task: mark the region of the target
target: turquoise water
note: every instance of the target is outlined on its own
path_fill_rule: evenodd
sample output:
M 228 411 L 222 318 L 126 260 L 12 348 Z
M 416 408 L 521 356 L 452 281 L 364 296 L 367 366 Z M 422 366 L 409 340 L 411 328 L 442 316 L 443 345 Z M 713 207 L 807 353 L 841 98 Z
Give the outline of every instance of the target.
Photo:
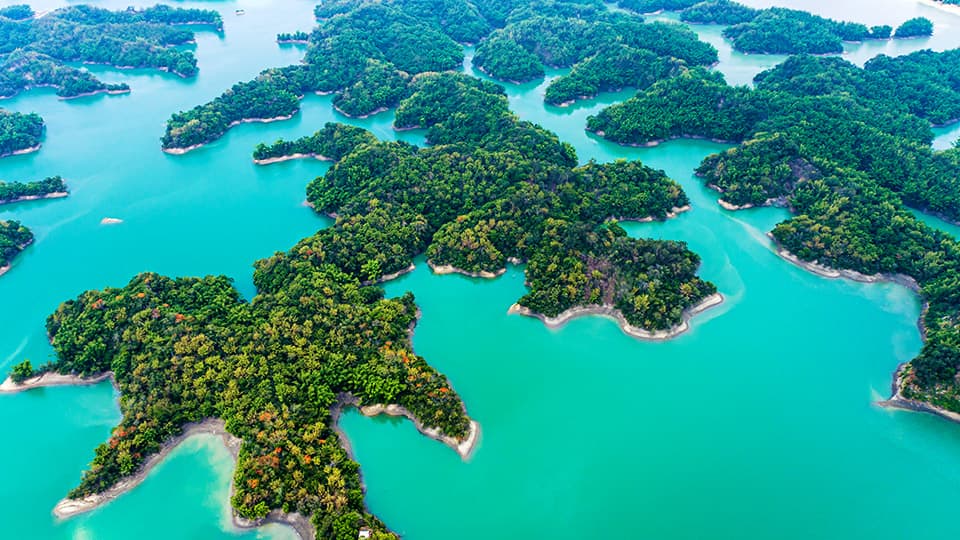
M 624 538 L 954 538 L 959 530 L 952 503 L 960 496 L 960 427 L 923 415 L 878 409 L 871 403 L 888 394 L 892 369 L 919 352 L 918 300 L 903 287 L 818 279 L 775 256 L 764 233 L 787 214 L 777 208 L 728 213 L 691 173 L 703 156 L 725 147 L 702 141 L 676 141 L 648 149 L 621 148 L 583 132 L 584 117 L 631 94 L 626 91 L 565 109 L 543 106 L 544 82 L 508 88 L 512 109 L 575 144 L 582 160 L 640 159 L 681 181 L 695 208 L 668 223 L 630 224 L 631 234 L 687 241 L 703 258 L 702 276 L 715 282 L 728 302 L 695 319 L 692 331 L 670 342 L 646 343 L 627 337 L 610 320 L 585 317 L 554 331 L 531 319 L 505 314 L 524 290 L 522 272 L 515 267 L 495 281 L 431 275 L 426 265 L 387 286 L 391 295 L 413 290 L 424 313 L 414 339 L 417 351 L 449 376 L 483 429 L 481 444 L 467 465 L 446 447 L 420 436 L 409 422 L 347 414 L 342 420 L 363 469 L 370 509 L 410 539 L 550 537 L 572 539 L 617 535 Z M 344 119 L 332 111 L 329 97 L 310 96 L 292 121 L 239 127 L 208 148 L 179 157 L 159 152 L 159 138 L 169 113 L 204 102 L 263 68 L 298 62 L 303 50 L 273 44 L 276 32 L 311 28 L 313 1 L 252 0 L 239 2 L 183 2 L 184 6 L 212 5 L 224 12 L 226 34 L 198 34 L 199 77 L 193 81 L 142 71 L 95 70 L 104 80 L 129 82 L 132 95 L 60 102 L 50 92 L 32 91 L 0 106 L 43 114 L 49 127 L 41 152 L 0 161 L 0 177 L 17 181 L 62 173 L 73 190 L 69 199 L 0 207 L 0 219 L 20 219 L 38 236 L 0 283 L 0 371 L 25 358 L 41 364 L 51 356 L 42 324 L 58 303 L 88 289 L 121 284 L 145 269 L 173 275 L 228 274 L 248 297 L 252 295 L 251 262 L 289 246 L 328 223 L 303 206 L 305 184 L 328 167 L 319 161 L 297 161 L 256 168 L 249 157 L 257 142 L 312 133 L 326 121 Z M 130 494 L 90 514 L 58 523 L 49 511 L 71 487 L 119 416 L 111 388 L 105 384 L 87 388 L 56 388 L 0 397 L 0 415 L 8 433 L 0 444 L 0 536 L 7 538 L 290 538 L 292 532 L 279 526 L 241 533 L 231 528 L 226 498 L 231 474 L 230 458 L 216 438 L 191 438 Z M 960 17 L 905 1 L 793 3 L 826 15 L 871 23 L 899 21 L 918 12 L 935 18 L 938 34 L 926 45 L 941 48 L 960 45 Z M 730 53 L 720 67 L 734 82 L 773 64 L 776 59 Z M 382 137 L 394 137 L 388 112 L 358 123 Z M 925 45 L 918 41 L 883 45 L 903 52 Z M 110 0 L 98 4 L 121 9 L 129 0 Z M 120 225 L 99 225 L 105 216 L 123 219 Z M 402 137 L 422 143 L 422 134 L 411 132 Z

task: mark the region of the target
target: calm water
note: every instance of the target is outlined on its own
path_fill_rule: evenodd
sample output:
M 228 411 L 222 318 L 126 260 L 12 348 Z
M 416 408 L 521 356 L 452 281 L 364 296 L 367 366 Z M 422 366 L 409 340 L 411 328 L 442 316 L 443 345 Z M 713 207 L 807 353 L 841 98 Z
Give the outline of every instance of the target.
M 787 214 L 778 209 L 725 213 L 691 173 L 703 156 L 724 147 L 699 141 L 677 141 L 650 149 L 622 149 L 584 133 L 585 116 L 630 95 L 628 91 L 562 110 L 542 105 L 543 83 L 509 87 L 511 108 L 575 144 L 583 160 L 641 159 L 683 183 L 695 209 L 665 224 L 631 225 L 632 234 L 685 241 L 705 259 L 701 275 L 715 282 L 729 301 L 697 319 L 691 332 L 667 343 L 646 343 L 624 336 L 613 322 L 599 318 L 580 319 L 555 332 L 528 318 L 506 315 L 507 307 L 524 292 L 522 272 L 516 268 L 494 281 L 432 275 L 425 266 L 387 286 L 391 295 L 414 290 L 424 315 L 415 335 L 416 350 L 448 375 L 485 431 L 473 459 L 466 465 L 448 448 L 420 436 L 408 422 L 346 415 L 343 421 L 364 470 L 370 508 L 406 538 L 690 538 L 954 538 L 959 531 L 953 503 L 960 495 L 960 427 L 927 416 L 877 409 L 872 402 L 888 394 L 892 369 L 919 352 L 918 300 L 904 288 L 819 279 L 778 259 L 764 234 Z M 249 157 L 256 143 L 311 133 L 328 120 L 341 120 L 326 97 L 309 97 L 295 120 L 267 125 L 243 125 L 204 150 L 178 157 L 161 154 L 158 141 L 169 113 L 206 101 L 263 68 L 298 62 L 303 50 L 275 46 L 276 32 L 311 28 L 313 1 L 252 0 L 177 4 L 221 8 L 227 25 L 224 36 L 201 32 L 196 49 L 202 73 L 194 82 L 148 72 L 96 70 L 106 81 L 129 81 L 133 94 L 61 103 L 49 92 L 35 91 L 0 104 L 15 110 L 40 112 L 47 120 L 48 134 L 41 153 L 0 160 L 0 177 L 18 181 L 62 173 L 73 190 L 66 200 L 0 207 L 0 219 L 17 218 L 35 230 L 37 241 L 0 280 L 0 370 L 26 358 L 41 364 L 51 356 L 42 324 L 59 302 L 90 288 L 124 284 L 140 270 L 177 275 L 228 274 L 248 297 L 252 295 L 251 264 L 328 224 L 302 206 L 305 184 L 328 166 L 311 160 L 256 168 Z M 0 396 L 0 416 L 8 432 L 0 446 L 0 537 L 53 539 L 290 538 L 281 526 L 241 534 L 231 528 L 226 497 L 231 473 L 230 457 L 215 438 L 194 438 L 182 446 L 135 491 L 92 513 L 59 523 L 49 511 L 76 480 L 119 416 L 109 385 Z M 797 2 L 792 5 L 827 15 L 871 23 L 893 23 L 921 13 L 935 20 L 938 36 L 918 41 L 851 46 L 850 58 L 860 63 L 875 53 L 960 46 L 959 17 L 908 1 Z M 779 59 L 731 53 L 714 27 L 696 29 L 721 48 L 723 70 L 732 82 L 744 82 Z M 382 137 L 393 137 L 389 112 L 359 123 Z M 121 225 L 100 226 L 103 217 L 123 218 Z M 957 133 L 956 126 L 943 129 L 938 143 Z M 100 5 L 123 8 L 130 0 L 111 0 Z M 405 132 L 404 139 L 420 143 L 421 134 Z

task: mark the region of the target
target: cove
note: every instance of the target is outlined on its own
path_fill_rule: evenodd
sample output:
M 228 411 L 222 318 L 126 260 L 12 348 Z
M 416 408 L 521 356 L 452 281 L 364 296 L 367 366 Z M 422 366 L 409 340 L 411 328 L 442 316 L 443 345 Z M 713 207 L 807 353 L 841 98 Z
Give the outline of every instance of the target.
M 918 300 L 902 287 L 824 280 L 794 267 L 776 256 L 764 234 L 787 214 L 775 208 L 729 214 L 691 173 L 704 155 L 725 147 L 701 141 L 675 141 L 650 149 L 623 148 L 583 132 L 586 116 L 633 93 L 627 90 L 563 110 L 542 105 L 543 84 L 508 86 L 511 106 L 521 117 L 542 124 L 576 146 L 581 160 L 640 159 L 683 183 L 694 209 L 667 223 L 627 225 L 632 235 L 685 240 L 704 260 L 702 271 L 728 297 L 725 305 L 695 318 L 691 332 L 666 343 L 647 343 L 627 337 L 610 320 L 584 317 L 554 331 L 529 318 L 505 315 L 524 289 L 522 272 L 514 267 L 496 281 L 432 275 L 421 260 L 415 272 L 388 284 L 389 295 L 413 290 L 424 313 L 414 337 L 416 351 L 448 375 L 485 431 L 479 448 L 468 465 L 446 447 L 419 435 L 409 422 L 348 415 L 342 420 L 364 473 L 371 509 L 403 536 L 415 539 L 549 536 L 569 539 L 614 535 L 630 538 L 948 538 L 957 534 L 951 505 L 960 491 L 960 428 L 932 417 L 875 408 L 873 402 L 888 395 L 892 369 L 919 351 Z M 343 120 L 326 97 L 309 97 L 294 120 L 267 125 L 243 125 L 203 150 L 175 158 L 159 152 L 159 139 L 168 114 L 205 101 L 263 68 L 298 62 L 302 50 L 273 44 L 276 32 L 311 29 L 312 2 L 227 2 L 213 4 L 225 14 L 225 35 L 197 34 L 201 74 L 194 82 L 142 71 L 94 70 L 107 82 L 128 81 L 134 93 L 62 103 L 45 91 L 31 91 L 0 106 L 43 114 L 49 126 L 42 152 L 0 161 L 1 176 L 15 181 L 63 173 L 74 192 L 69 199 L 0 208 L 0 219 L 16 218 L 33 228 L 39 239 L 0 281 L 0 296 L 9 308 L 0 315 L 0 370 L 27 357 L 40 364 L 51 355 L 42 323 L 58 303 L 87 289 L 123 284 L 142 269 L 173 275 L 228 274 L 250 298 L 252 261 L 288 247 L 327 223 L 302 206 L 305 183 L 329 166 L 309 159 L 256 168 L 249 157 L 255 143 L 310 134 L 326 121 Z M 49 512 L 82 471 L 119 416 L 109 384 L 88 388 L 58 388 L 0 397 L 7 434 L 0 449 L 3 534 L 12 538 L 290 538 L 290 531 L 278 527 L 239 534 L 229 524 L 226 495 L 230 479 L 230 459 L 214 439 L 191 439 L 155 471 L 141 487 L 90 515 L 57 523 Z M 884 0 L 882 9 L 861 1 L 793 5 L 829 16 L 876 24 L 924 13 L 937 23 L 934 48 L 957 47 L 960 18 L 908 1 Z M 723 72 L 751 74 L 778 61 L 764 56 L 731 57 Z M 392 139 L 391 112 L 351 123 Z M 400 133 L 405 140 L 422 143 L 422 133 Z M 122 225 L 101 226 L 103 217 L 122 218 Z M 113 0 L 97 4 L 116 9 L 128 3 Z M 905 44 L 904 53 L 926 45 L 920 41 Z M 211 3 L 183 2 L 183 7 L 210 7 Z

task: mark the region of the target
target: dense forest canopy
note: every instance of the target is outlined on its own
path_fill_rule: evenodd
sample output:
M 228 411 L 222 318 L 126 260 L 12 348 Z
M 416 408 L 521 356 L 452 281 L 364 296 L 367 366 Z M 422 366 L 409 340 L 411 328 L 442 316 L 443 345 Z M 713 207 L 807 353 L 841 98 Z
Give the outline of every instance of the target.
M 413 352 L 409 333 L 418 315 L 412 295 L 387 300 L 377 284 L 384 276 L 407 269 L 416 255 L 426 253 L 431 265 L 455 265 L 465 272 L 497 271 L 511 258 L 526 260 L 530 293 L 519 302 L 548 315 L 576 306 L 613 305 L 633 324 L 655 329 L 677 325 L 686 309 L 716 290 L 695 275 L 700 259 L 681 242 L 629 239 L 615 219 L 663 217 L 688 201 L 679 184 L 635 161 L 577 166 L 576 153 L 553 134 L 510 113 L 502 87 L 456 73 L 419 75 L 397 110 L 397 126 L 417 125 L 428 129 L 429 149 L 380 140 L 357 128 L 333 124 L 302 140 L 257 146 L 256 155 L 263 158 L 291 152 L 320 154 L 337 162 L 307 188 L 308 197 L 318 212 L 336 215 L 336 222 L 284 252 L 255 263 L 254 282 L 259 294 L 245 303 L 226 277 L 172 279 L 145 272 L 125 287 L 87 292 L 63 304 L 47 323 L 58 361 L 35 370 L 91 375 L 112 371 L 121 392 L 122 419 L 71 496 L 101 492 L 137 470 L 143 460 L 190 422 L 222 417 L 228 431 L 243 440 L 234 481 L 233 506 L 242 517 L 261 518 L 273 509 L 310 515 L 319 538 L 354 539 L 360 526 L 370 527 L 378 539 L 395 537 L 365 509 L 358 465 L 347 454 L 337 432 L 335 412 L 351 394 L 362 405 L 397 402 L 427 427 L 459 441 L 468 435 L 469 417 L 449 381 Z M 18 374 L 34 373 L 34 366 L 21 366 Z
M 960 148 L 932 151 L 930 125 L 960 119 L 960 49 L 938 53 L 923 51 L 896 58 L 880 55 L 859 68 L 839 58 L 796 56 L 755 78 L 755 89 L 728 87 L 718 75 L 693 71 L 657 84 L 625 103 L 611 107 L 589 121 L 592 128 L 620 142 L 639 143 L 669 135 L 721 137 L 742 142 L 738 147 L 705 159 L 698 171 L 708 184 L 722 192 L 723 201 L 739 206 L 783 204 L 796 214 L 771 232 L 779 245 L 802 260 L 867 274 L 901 274 L 915 280 L 928 307 L 921 316 L 927 337 L 920 355 L 903 370 L 902 386 L 905 397 L 923 400 L 953 411 L 960 411 L 960 387 L 956 380 L 960 362 L 960 247 L 954 238 L 930 228 L 913 216 L 906 206 L 934 213 L 954 222 L 960 221 Z M 662 115 L 661 110 L 682 111 L 680 115 Z
M 222 30 L 222 21 L 218 12 L 210 10 L 183 9 L 160 5 L 149 8 L 112 11 L 87 5 L 75 5 L 54 10 L 39 17 L 25 16 L 30 7 L 16 6 L 6 8 L 8 15 L 0 15 L 0 96 L 9 97 L 23 90 L 38 86 L 55 86 L 60 97 L 72 97 L 91 92 L 127 90 L 126 86 L 108 86 L 87 72 L 63 64 L 67 62 L 105 64 L 120 67 L 139 67 L 161 69 L 187 78 L 197 74 L 196 59 L 191 52 L 174 47 L 194 40 L 193 32 L 178 25 L 193 24 Z
M 8 156 L 18 152 L 34 148 L 40 145 L 40 139 L 44 131 L 44 123 L 42 118 L 34 113 L 27 114 L 7 111 L 0 109 L 0 157 Z
M 287 117 L 299 111 L 299 100 L 307 93 L 335 93 L 334 106 L 347 116 L 360 117 L 396 107 L 412 90 L 412 82 L 419 74 L 460 68 L 464 60 L 463 43 L 478 43 L 474 63 L 500 79 L 527 80 L 543 75 L 544 66 L 577 66 L 574 73 L 555 82 L 547 101 L 556 105 L 621 87 L 644 87 L 657 79 L 671 74 L 678 64 L 707 65 L 717 61 L 717 51 L 681 25 L 645 22 L 638 16 L 610 13 L 600 0 L 479 1 L 455 0 L 339 0 L 320 3 L 315 11 L 319 24 L 307 37 L 309 44 L 303 64 L 265 70 L 255 80 L 238 84 L 211 102 L 172 115 L 161 140 L 164 150 L 190 149 L 217 139 L 238 122 Z M 300 40 L 304 34 L 281 34 L 279 40 Z

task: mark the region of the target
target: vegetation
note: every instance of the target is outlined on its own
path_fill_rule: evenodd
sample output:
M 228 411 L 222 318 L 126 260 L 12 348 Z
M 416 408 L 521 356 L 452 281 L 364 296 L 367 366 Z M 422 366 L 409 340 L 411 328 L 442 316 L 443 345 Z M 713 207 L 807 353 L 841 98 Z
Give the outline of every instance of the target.
M 619 66 L 633 73 L 649 66 L 649 59 L 638 60 L 638 55 L 648 52 L 662 57 L 665 62 L 677 59 L 693 65 L 708 65 L 717 61 L 717 51 L 710 45 L 700 41 L 693 31 L 678 25 L 659 23 L 644 23 L 640 17 L 621 14 L 611 14 L 600 12 L 592 18 L 564 18 L 539 15 L 516 19 L 504 28 L 496 31 L 477 47 L 474 65 L 496 78 L 517 82 L 529 81 L 543 76 L 545 67 L 568 67 L 593 59 L 589 67 L 581 67 L 581 79 L 573 79 L 565 83 L 575 90 L 562 93 L 574 97 L 581 95 L 595 95 L 598 89 L 616 87 L 631 77 L 617 72 Z
M 63 193 L 68 190 L 63 180 L 60 176 L 55 176 L 39 181 L 26 183 L 16 182 L 8 183 L 0 181 L 0 204 L 14 202 L 26 198 L 37 198 L 54 193 Z
M 429 11 L 444 2 L 360 2 L 347 0 L 320 4 L 316 9 L 321 25 L 309 35 L 310 44 L 304 64 L 265 70 L 253 81 L 238 84 L 213 101 L 190 110 L 174 114 L 168 122 L 162 145 L 164 149 L 186 148 L 212 141 L 220 137 L 232 126 L 246 119 L 264 119 L 292 115 L 298 111 L 300 98 L 308 92 L 337 93 L 333 104 L 345 114 L 352 116 L 365 116 L 383 109 L 395 107 L 406 94 L 406 85 L 414 74 L 457 68 L 463 61 L 463 50 L 450 34 L 457 32 L 456 20 L 442 24 L 434 17 L 419 18 L 411 14 Z M 462 14 L 473 18 L 472 12 Z
M 933 35 L 933 25 L 930 20 L 922 17 L 918 17 L 906 21 L 896 29 L 895 36 L 899 38 L 904 38 L 928 36 Z
M 105 84 L 87 71 L 62 64 L 46 55 L 40 53 L 17 50 L 4 58 L 0 75 L 0 97 L 11 97 L 22 91 L 39 87 L 53 87 L 57 89 L 57 96 L 64 98 L 69 98 L 98 93 L 120 93 L 129 92 L 130 88 L 126 83 L 112 84 Z
M 595 55 L 574 65 L 570 73 L 551 82 L 546 91 L 545 102 L 556 105 L 567 103 L 579 99 L 593 97 L 603 91 L 619 90 L 630 86 L 644 89 L 661 79 L 667 78 L 677 70 L 680 61 L 662 57 L 646 49 L 637 49 L 624 45 L 613 45 L 600 51 Z
M 306 136 L 294 141 L 279 140 L 269 146 L 262 143 L 257 146 L 253 155 L 254 159 L 258 161 L 289 156 L 296 154 L 315 156 L 334 161 L 338 160 L 349 153 L 356 147 L 362 144 L 369 144 L 376 141 L 375 137 L 366 130 L 342 124 L 327 123 L 324 128 L 310 136 Z
M 23 90 L 39 86 L 54 86 L 61 97 L 74 97 L 85 93 L 130 90 L 126 85 L 106 85 L 87 72 L 64 64 L 68 62 L 105 64 L 121 67 L 153 68 L 177 74 L 183 77 L 192 77 L 197 73 L 196 60 L 192 53 L 175 47 L 193 41 L 194 32 L 175 26 L 186 24 L 202 25 L 222 29 L 222 22 L 217 11 L 173 8 L 161 5 L 141 10 L 130 8 L 120 11 L 111 11 L 86 5 L 77 5 L 57 9 L 36 20 L 27 6 L 10 6 L 0 14 L 0 96 L 9 97 Z
M 280 43 L 307 43 L 309 39 L 309 33 L 301 31 L 290 33 L 281 33 L 277 35 L 277 41 Z
M 16 21 L 20 21 L 32 18 L 35 14 L 31 7 L 25 4 L 21 4 L 19 5 L 13 5 L 0 8 L 0 17 L 2 17 Z
M 858 23 L 836 21 L 803 11 L 776 7 L 761 9 L 754 9 L 729 0 L 709 0 L 702 2 L 691 2 L 683 0 L 663 1 L 648 0 L 637 2 L 645 7 L 655 6 L 659 9 L 680 11 L 681 20 L 692 23 L 731 25 L 723 31 L 723 35 L 732 42 L 734 49 L 746 53 L 775 54 L 817 54 L 842 53 L 844 41 L 861 41 L 867 39 L 888 39 L 893 29 L 887 26 L 868 27 Z M 905 32 L 922 30 L 915 21 L 907 21 Z M 895 37 L 908 37 L 907 33 L 902 34 L 899 29 Z
M 956 117 L 960 79 L 956 75 L 958 51 L 939 53 L 923 51 L 898 58 L 876 57 L 861 69 L 839 58 L 794 57 L 755 78 L 756 90 L 726 87 L 718 77 L 692 72 L 658 84 L 625 104 L 614 107 L 591 120 L 592 125 L 626 142 L 641 142 L 667 128 L 708 136 L 734 136 L 743 142 L 738 147 L 706 158 L 698 170 L 708 184 L 721 191 L 723 200 L 738 205 L 781 204 L 789 208 L 795 216 L 777 225 L 772 233 L 779 245 L 804 261 L 866 274 L 901 275 L 914 279 L 927 306 L 922 318 L 926 341 L 920 355 L 909 363 L 901 377 L 903 395 L 960 412 L 960 387 L 956 378 L 960 363 L 960 246 L 954 238 L 929 228 L 907 210 L 907 206 L 934 213 L 955 222 L 960 220 L 960 149 L 932 151 L 930 125 Z M 681 110 L 678 122 L 654 116 L 659 110 Z M 691 110 L 704 117 L 698 119 L 687 113 Z
M 0 269 L 4 269 L 9 266 L 14 257 L 20 253 L 23 249 L 33 241 L 33 235 L 29 230 L 16 221 L 0 221 Z
M 612 304 L 634 324 L 663 329 L 680 322 L 682 311 L 716 289 L 694 275 L 700 260 L 681 243 L 630 239 L 611 218 L 663 217 L 675 206 L 688 203 L 679 185 L 635 161 L 576 167 L 576 155 L 553 134 L 512 116 L 501 87 L 459 74 L 419 75 L 398 110 L 397 119 L 425 126 L 435 146 L 422 149 L 400 142 L 382 142 L 360 129 L 331 124 L 310 138 L 256 149 L 261 158 L 291 151 L 321 153 L 339 161 L 324 175 L 311 183 L 306 193 L 319 212 L 337 215 L 336 222 L 285 252 L 255 263 L 254 282 L 259 294 L 246 303 L 226 277 L 172 279 L 149 273 L 138 275 L 126 287 L 87 292 L 59 306 L 46 326 L 59 360 L 41 369 L 88 376 L 112 370 L 121 393 L 122 419 L 70 496 L 79 497 L 105 490 L 136 471 L 146 459 L 187 424 L 207 418 L 223 418 L 227 430 L 243 440 L 234 481 L 233 507 L 243 517 L 260 518 L 275 509 L 311 516 L 319 538 L 354 539 L 360 526 L 372 527 L 377 538 L 395 538 L 365 507 L 357 464 L 344 449 L 336 429 L 336 412 L 351 395 L 362 405 L 397 402 L 426 427 L 458 440 L 466 437 L 470 424 L 462 402 L 446 378 L 413 352 L 409 335 L 418 313 L 412 294 L 388 300 L 374 282 L 409 265 L 414 256 L 425 252 L 434 264 L 456 264 L 469 271 L 503 267 L 505 256 L 527 258 L 531 292 L 519 302 L 550 315 L 576 305 Z
M 19 384 L 33 376 L 34 372 L 33 366 L 29 360 L 25 360 L 15 365 L 12 369 L 10 377 L 12 381 Z
M 44 130 L 44 124 L 42 118 L 34 113 L 25 114 L 0 110 L 0 157 L 8 156 L 18 152 L 30 149 L 38 146 Z

